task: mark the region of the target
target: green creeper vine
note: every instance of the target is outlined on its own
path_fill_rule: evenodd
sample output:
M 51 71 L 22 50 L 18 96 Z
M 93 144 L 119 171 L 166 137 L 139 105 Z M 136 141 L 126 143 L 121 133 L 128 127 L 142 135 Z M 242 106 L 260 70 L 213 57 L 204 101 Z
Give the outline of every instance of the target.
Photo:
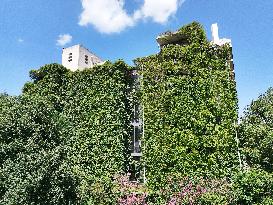
M 145 134 L 142 143 L 146 146 L 143 155 L 143 163 L 145 163 L 148 181 L 150 185 L 157 187 L 163 186 L 165 178 L 169 175 L 176 175 L 220 177 L 228 176 L 238 166 L 238 160 L 236 154 L 236 146 L 234 124 L 237 120 L 237 97 L 235 85 L 229 63 L 231 54 L 229 45 L 219 47 L 208 42 L 203 29 L 199 24 L 195 22 L 179 29 L 180 34 L 187 36 L 188 41 L 186 45 L 166 45 L 162 47 L 160 53 L 147 57 L 136 59 L 135 62 L 142 77 L 142 86 L 140 92 L 141 103 L 144 108 L 145 130 Z
M 37 70 L 30 71 L 30 75 L 33 81 L 24 86 L 23 93 L 18 99 L 2 96 L 1 101 L 0 117 L 1 167 L 0 177 L 1 181 L 1 204 L 71 204 L 96 203 L 96 200 L 101 200 L 111 193 L 111 179 L 117 174 L 127 173 L 129 168 L 130 153 L 128 144 L 130 143 L 130 103 L 127 99 L 128 79 L 128 72 L 129 68 L 122 60 L 113 64 L 107 61 L 104 65 L 82 71 L 72 72 L 57 64 L 46 65 Z
M 237 97 L 233 72 L 230 67 L 231 51 L 229 45 L 220 46 L 210 44 L 201 25 L 195 22 L 181 28 L 178 32 L 183 38 L 183 43 L 164 45 L 158 54 L 134 60 L 137 68 L 133 68 L 120 61 L 113 63 L 107 62 L 102 65 L 80 71 L 72 72 L 59 64 L 50 64 L 30 72 L 31 82 L 26 83 L 21 96 L 13 97 L 4 94 L 0 95 L 0 203 L 9 205 L 18 204 L 108 204 L 127 203 L 127 200 L 141 198 L 155 204 L 176 200 L 178 181 L 171 183 L 167 179 L 182 179 L 186 176 L 202 176 L 210 178 L 220 178 L 228 176 L 237 169 L 238 164 L 234 124 L 237 120 Z M 123 177 L 117 179 L 116 175 L 123 175 L 131 170 L 132 157 L 130 157 L 132 108 L 136 104 L 140 104 L 144 118 L 144 132 L 142 140 L 142 157 L 140 166 L 144 168 L 149 190 L 145 187 L 140 186 L 144 194 L 130 194 L 131 188 L 137 189 L 138 185 L 124 183 Z M 155 195 L 161 196 L 159 189 L 169 183 L 170 188 L 157 200 L 149 197 Z M 130 73 L 132 69 L 137 69 L 140 76 L 140 84 L 131 78 Z M 197 196 L 197 184 L 195 189 L 184 191 L 188 196 Z M 191 181 L 186 179 L 185 186 L 191 186 Z M 122 186 L 126 188 L 125 195 L 122 191 Z M 167 192 L 175 189 L 174 193 Z

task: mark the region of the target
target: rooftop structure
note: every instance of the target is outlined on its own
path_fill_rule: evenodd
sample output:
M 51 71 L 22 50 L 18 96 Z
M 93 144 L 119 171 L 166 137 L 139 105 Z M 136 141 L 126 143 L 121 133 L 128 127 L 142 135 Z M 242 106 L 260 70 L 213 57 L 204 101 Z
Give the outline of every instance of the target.
M 231 39 L 224 38 L 220 39 L 219 36 L 218 31 L 218 27 L 217 23 L 215 23 L 211 25 L 212 39 L 212 43 L 217 45 L 221 46 L 228 43 L 228 45 L 229 43 L 231 47 L 232 46 L 231 41 Z
M 90 68 L 98 64 L 102 64 L 103 62 L 100 58 L 86 48 L 79 44 L 67 48 L 63 48 L 62 53 L 62 65 L 71 70 L 71 71 L 82 70 L 85 68 Z
M 156 38 L 156 40 L 158 43 L 160 47 L 161 47 L 168 44 L 174 44 L 183 45 L 187 44 L 187 39 L 182 33 L 178 31 L 173 32 L 167 31 L 169 32 L 166 32 L 160 35 Z
M 170 44 L 185 45 L 189 42 L 187 42 L 187 37 L 182 33 L 178 31 L 173 32 L 169 31 L 166 32 L 161 34 L 156 38 L 156 40 L 160 47 Z M 224 38 L 220 39 L 219 36 L 218 31 L 218 27 L 217 23 L 215 23 L 211 25 L 212 39 L 212 43 L 217 45 L 221 46 L 227 43 L 231 45 L 229 46 L 232 46 L 231 41 L 230 39 Z

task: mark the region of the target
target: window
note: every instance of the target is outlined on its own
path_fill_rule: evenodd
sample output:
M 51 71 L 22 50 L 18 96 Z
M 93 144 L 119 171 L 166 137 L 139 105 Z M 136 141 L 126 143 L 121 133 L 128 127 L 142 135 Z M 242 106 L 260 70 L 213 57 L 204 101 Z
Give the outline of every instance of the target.
M 69 53 L 68 61 L 71 62 L 72 60 L 72 53 Z
M 85 55 L 85 63 L 88 64 L 88 55 Z

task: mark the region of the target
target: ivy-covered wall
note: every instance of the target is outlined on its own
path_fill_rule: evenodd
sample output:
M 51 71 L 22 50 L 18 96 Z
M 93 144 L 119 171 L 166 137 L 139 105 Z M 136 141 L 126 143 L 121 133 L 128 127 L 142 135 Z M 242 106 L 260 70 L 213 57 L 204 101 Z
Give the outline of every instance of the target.
M 124 174 L 130 171 L 130 167 L 136 170 L 130 156 L 132 126 L 130 121 L 140 113 L 132 114 L 133 105 L 140 105 L 144 119 L 141 147 L 142 152 L 141 165 L 151 188 L 164 186 L 165 180 L 187 176 L 222 177 L 227 176 L 237 167 L 238 163 L 234 124 L 237 120 L 237 98 L 233 73 L 230 66 L 231 48 L 227 45 L 220 47 L 209 43 L 202 27 L 196 22 L 180 28 L 179 32 L 183 38 L 183 43 L 162 46 L 159 54 L 134 60 L 140 76 L 135 83 L 130 75 L 131 67 L 120 61 L 108 63 L 81 71 L 71 72 L 61 65 L 55 64 L 46 65 L 30 72 L 31 82 L 25 84 L 22 95 L 15 97 L 0 94 L 0 204 L 117 204 L 118 198 L 124 195 L 114 184 L 116 174 Z
M 103 65 L 82 71 L 72 72 L 60 65 L 56 64 L 45 65 L 38 70 L 34 70 L 29 73 L 33 81 L 24 85 L 23 94 L 18 98 L 14 98 L 4 95 L 0 96 L 1 105 L 0 112 L 0 157 L 1 161 L 0 168 L 0 204 L 97 204 L 96 199 L 102 204 L 109 204 L 105 200 L 111 192 L 111 180 L 117 174 L 128 173 L 128 163 L 130 156 L 129 146 L 130 140 L 130 124 L 131 112 L 130 103 L 127 99 L 128 81 L 128 67 L 122 60 L 114 63 L 107 62 Z
M 142 140 L 142 158 L 143 166 L 145 166 L 148 183 L 153 186 L 161 186 L 163 181 L 170 175 L 205 176 L 221 177 L 229 175 L 236 168 L 238 164 L 234 126 L 237 121 L 237 100 L 236 87 L 233 74 L 230 65 L 231 53 L 231 49 L 229 45 L 219 46 L 210 44 L 207 39 L 204 30 L 200 24 L 195 22 L 180 28 L 179 33 L 187 39 L 180 45 L 164 45 L 158 54 L 136 59 L 135 62 L 141 76 L 140 100 L 144 114 L 144 136 Z

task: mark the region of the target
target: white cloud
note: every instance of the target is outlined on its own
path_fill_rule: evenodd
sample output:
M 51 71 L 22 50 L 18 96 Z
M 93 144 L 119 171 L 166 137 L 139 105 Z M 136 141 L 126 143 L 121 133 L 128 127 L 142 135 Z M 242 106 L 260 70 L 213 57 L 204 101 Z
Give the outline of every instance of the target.
M 167 22 L 171 16 L 173 16 L 176 12 L 179 6 L 180 5 L 181 5 L 183 1 L 179 0 L 144 0 L 144 4 L 143 5 L 140 9 L 135 12 L 134 17 L 136 19 L 140 19 L 151 18 L 154 22 L 162 24 Z
M 56 45 L 61 46 L 63 46 L 71 42 L 72 40 L 72 36 L 69 34 L 60 34 L 58 37 Z
M 82 0 L 82 3 L 83 11 L 80 16 L 80 19 L 79 24 L 83 26 L 85 26 L 89 24 L 91 24 L 99 31 L 103 33 L 112 33 L 119 32 L 125 29 L 126 27 L 133 26 L 134 22 L 133 20 L 127 13 L 124 9 L 124 0 Z
M 124 7 L 125 0 L 81 0 L 82 4 L 83 10 L 80 16 L 79 25 L 86 26 L 90 24 L 94 26 L 99 32 L 104 33 L 115 33 L 120 32 L 127 28 L 135 25 L 138 21 L 146 19 L 152 19 L 154 22 L 162 24 L 168 21 L 170 17 L 174 15 L 179 7 L 185 0 L 144 0 L 143 6 L 135 11 L 133 15 L 129 15 L 126 11 Z

